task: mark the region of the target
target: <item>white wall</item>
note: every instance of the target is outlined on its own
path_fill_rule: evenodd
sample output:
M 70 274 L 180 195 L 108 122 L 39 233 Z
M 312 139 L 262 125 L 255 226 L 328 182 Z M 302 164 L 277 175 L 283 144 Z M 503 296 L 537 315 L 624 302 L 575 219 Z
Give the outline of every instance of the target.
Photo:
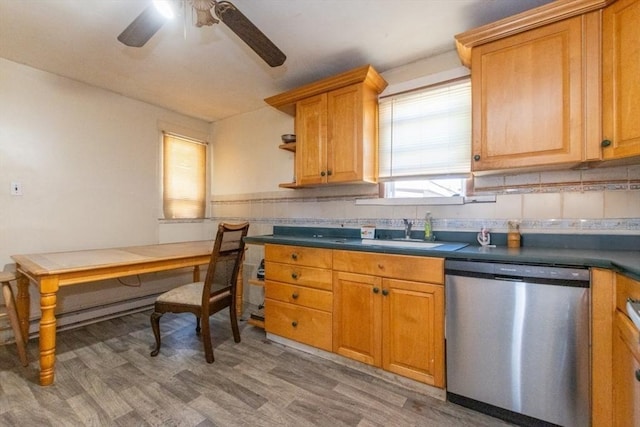
M 0 58 L 0 194 L 0 269 L 12 262 L 10 254 L 46 252 L 148 244 L 169 241 L 212 238 L 208 224 L 187 225 L 182 240 L 179 232 L 161 222 L 161 197 L 159 184 L 160 126 L 187 129 L 199 135 L 209 135 L 209 123 L 124 97 L 114 93 L 5 60 Z M 64 290 L 59 301 L 59 310 L 71 310 L 150 292 L 146 288 L 124 288 L 116 283 L 108 282 L 88 288 L 77 286 Z M 23 196 L 10 196 L 10 183 L 14 181 L 21 182 L 23 189 Z M 32 307 L 37 307 L 37 294 L 32 286 Z M 38 310 L 32 309 L 32 315 L 39 316 Z

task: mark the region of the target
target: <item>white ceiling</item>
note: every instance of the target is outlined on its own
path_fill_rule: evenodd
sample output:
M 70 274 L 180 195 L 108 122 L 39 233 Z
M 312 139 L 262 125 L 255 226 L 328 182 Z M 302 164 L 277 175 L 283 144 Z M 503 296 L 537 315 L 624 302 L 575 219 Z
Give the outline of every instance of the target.
M 327 76 L 369 63 L 381 72 L 454 49 L 454 35 L 475 27 L 547 3 L 551 0 L 233 0 L 234 4 L 288 56 L 284 65 L 272 69 L 223 24 L 199 28 L 193 27 L 191 13 L 164 25 L 143 48 L 132 48 L 123 45 L 115 38 L 152 0 L 0 0 L 0 57 L 117 92 L 126 96 L 209 121 L 214 121 L 263 107 L 265 98 Z

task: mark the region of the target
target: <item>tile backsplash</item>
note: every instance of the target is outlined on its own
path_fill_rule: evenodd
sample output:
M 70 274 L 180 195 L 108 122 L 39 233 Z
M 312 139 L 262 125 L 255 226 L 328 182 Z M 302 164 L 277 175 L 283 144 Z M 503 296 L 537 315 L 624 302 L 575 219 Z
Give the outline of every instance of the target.
M 355 204 L 356 199 L 379 197 L 377 185 L 361 186 L 357 185 L 220 196 L 214 198 L 211 203 L 212 217 L 217 220 L 250 220 L 254 225 L 252 234 L 269 234 L 273 225 L 286 225 L 358 228 L 369 223 L 379 228 L 403 228 L 402 218 L 407 218 L 414 222 L 414 230 L 423 228 L 426 211 L 432 213 L 434 231 L 471 231 L 486 227 L 494 231 L 507 231 L 507 221 L 518 220 L 523 233 L 640 234 L 640 166 L 635 165 L 601 169 L 558 171 L 475 177 L 474 184 L 474 195 L 495 195 L 495 202 L 458 205 L 381 205 Z

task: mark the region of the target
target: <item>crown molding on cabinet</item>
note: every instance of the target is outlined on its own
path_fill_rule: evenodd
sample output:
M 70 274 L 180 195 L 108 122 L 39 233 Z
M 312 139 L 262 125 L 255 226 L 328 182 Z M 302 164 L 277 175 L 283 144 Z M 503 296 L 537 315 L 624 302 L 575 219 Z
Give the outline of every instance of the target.
M 471 67 L 471 48 L 493 41 L 565 19 L 592 11 L 601 9 L 615 2 L 617 0 L 558 0 L 547 4 L 459 34 L 455 36 L 456 48 L 463 64 L 467 67 Z

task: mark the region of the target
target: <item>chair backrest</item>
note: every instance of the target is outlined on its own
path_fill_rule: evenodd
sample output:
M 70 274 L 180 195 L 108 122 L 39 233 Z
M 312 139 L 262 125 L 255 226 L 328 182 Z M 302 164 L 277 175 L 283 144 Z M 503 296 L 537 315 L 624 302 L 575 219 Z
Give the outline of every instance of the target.
M 248 234 L 249 222 L 239 224 L 219 223 L 215 241 L 207 271 L 203 288 L 203 308 L 213 298 L 218 295 L 224 293 L 229 292 L 235 302 L 236 286 L 239 272 L 243 261 L 245 248 L 244 237 Z M 231 265 L 231 271 L 226 271 L 225 283 L 219 283 L 215 280 L 219 274 L 216 274 L 222 263 Z

